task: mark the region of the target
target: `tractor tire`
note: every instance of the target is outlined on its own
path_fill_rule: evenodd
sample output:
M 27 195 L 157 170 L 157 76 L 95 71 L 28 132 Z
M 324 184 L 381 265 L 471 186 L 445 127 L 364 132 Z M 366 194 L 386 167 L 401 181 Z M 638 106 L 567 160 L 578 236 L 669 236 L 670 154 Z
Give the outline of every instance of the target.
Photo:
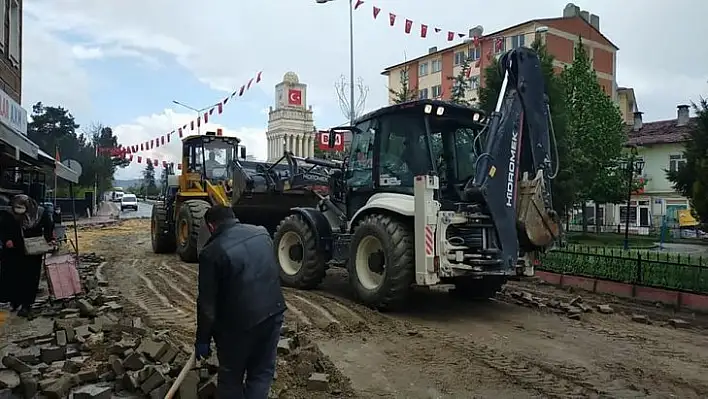
M 480 279 L 461 278 L 454 282 L 455 288 L 449 291 L 450 296 L 456 299 L 466 301 L 485 301 L 489 299 L 494 298 L 497 292 L 500 291 L 503 286 L 507 282 L 507 278 L 502 276 L 488 276 Z
M 414 236 L 412 230 L 403 223 L 387 215 L 369 215 L 357 225 L 351 242 L 348 269 L 350 283 L 358 300 L 365 305 L 382 311 L 391 310 L 399 310 L 405 305 L 412 290 L 412 286 L 415 282 L 414 253 Z M 382 271 L 379 282 L 372 280 L 379 279 L 372 276 L 379 273 L 371 270 L 373 262 L 375 268 L 381 267 Z
M 188 263 L 196 263 L 198 260 L 198 238 L 200 229 L 204 219 L 204 215 L 211 206 L 209 202 L 202 200 L 190 200 L 183 203 L 178 213 L 176 222 L 177 242 L 177 252 L 181 260 Z
M 176 239 L 174 227 L 174 224 L 170 223 L 169 224 L 166 206 L 163 201 L 158 201 L 153 205 L 151 217 L 151 236 L 153 252 L 159 254 L 173 253 L 176 249 Z
M 301 215 L 295 214 L 287 217 L 280 222 L 274 235 L 274 251 L 280 267 L 280 278 L 283 286 L 305 290 L 314 289 L 323 281 L 326 273 L 326 265 L 325 258 L 321 250 L 317 245 L 316 232 L 304 219 Z

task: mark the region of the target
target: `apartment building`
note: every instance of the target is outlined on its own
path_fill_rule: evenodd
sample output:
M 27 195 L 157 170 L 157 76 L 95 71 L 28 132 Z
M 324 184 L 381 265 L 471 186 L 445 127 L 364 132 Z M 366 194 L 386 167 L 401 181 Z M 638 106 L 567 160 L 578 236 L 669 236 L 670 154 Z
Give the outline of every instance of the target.
M 452 91 L 452 81 L 447 77 L 459 75 L 465 57 L 471 57 L 470 89 L 467 94 L 470 101 L 477 102 L 478 87 L 484 84 L 482 73 L 491 61 L 492 57 L 497 57 L 505 51 L 522 46 L 530 46 L 535 39 L 543 40 L 546 44 L 549 52 L 555 56 L 556 71 L 560 72 L 574 60 L 574 48 L 580 37 L 589 54 L 598 77 L 598 81 L 603 90 L 616 101 L 618 89 L 616 79 L 616 55 L 619 48 L 600 32 L 600 21 L 598 16 L 582 10 L 571 2 L 563 9 L 562 17 L 531 20 L 485 35 L 481 26 L 470 29 L 470 37 L 478 37 L 477 45 L 470 39 L 443 49 L 431 47 L 428 53 L 406 62 L 385 68 L 382 74 L 388 77 L 388 87 L 396 92 L 401 89 L 403 80 L 407 82 L 409 87 L 417 89 L 420 98 L 430 98 L 449 99 Z

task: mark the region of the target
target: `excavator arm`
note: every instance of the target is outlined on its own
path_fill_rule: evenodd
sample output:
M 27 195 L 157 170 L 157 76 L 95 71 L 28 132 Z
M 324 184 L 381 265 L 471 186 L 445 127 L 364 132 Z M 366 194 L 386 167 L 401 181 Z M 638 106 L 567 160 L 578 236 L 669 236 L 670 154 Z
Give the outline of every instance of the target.
M 465 187 L 466 196 L 484 204 L 492 218 L 497 235 L 497 242 L 506 269 L 515 268 L 520 254 L 543 251 L 552 246 L 560 233 L 560 223 L 557 215 L 552 209 L 551 186 L 555 173 L 551 159 L 551 144 L 552 128 L 544 78 L 538 56 L 533 50 L 521 47 L 503 54 L 499 61 L 503 81 L 495 109 L 490 118 L 484 151 L 477 161 L 475 176 Z

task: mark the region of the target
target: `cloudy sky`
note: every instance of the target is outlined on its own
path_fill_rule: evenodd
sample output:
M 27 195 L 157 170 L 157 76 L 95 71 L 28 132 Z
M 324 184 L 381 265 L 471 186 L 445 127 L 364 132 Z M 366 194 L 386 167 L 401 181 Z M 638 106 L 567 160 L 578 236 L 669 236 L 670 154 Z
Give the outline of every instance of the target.
M 162 135 L 194 118 L 194 113 L 171 103 L 175 99 L 198 109 L 217 102 L 261 71 L 264 79 L 244 96 L 228 104 L 223 114 L 211 120 L 228 133 L 242 137 L 250 154 L 265 158 L 267 110 L 274 100 L 273 87 L 289 69 L 299 74 L 301 82 L 308 83 L 308 103 L 314 107 L 316 125 L 323 128 L 344 122 L 333 85 L 343 73 L 348 76 L 348 0 L 336 0 L 321 5 L 312 0 L 206 1 L 202 3 L 182 0 L 25 0 L 23 79 L 23 106 L 29 110 L 36 101 L 67 107 L 82 126 L 97 122 L 113 127 L 123 145 L 129 145 Z M 599 15 L 601 31 L 620 48 L 618 59 L 618 84 L 634 88 L 646 121 L 674 118 L 677 105 L 708 95 L 708 49 L 700 43 L 702 16 L 708 15 L 708 3 L 703 0 L 586 0 L 574 2 L 582 8 Z M 379 74 L 385 67 L 422 54 L 431 46 L 448 46 L 445 37 L 433 35 L 426 39 L 404 34 L 402 22 L 392 29 L 387 22 L 388 12 L 439 28 L 463 32 L 478 24 L 488 33 L 530 19 L 560 16 L 567 0 L 520 1 L 512 0 L 443 0 L 432 2 L 401 0 L 367 0 L 354 14 L 356 75 L 369 86 L 367 109 L 385 105 L 387 97 L 386 79 Z M 179 146 L 175 142 L 145 155 L 160 159 L 177 160 Z M 142 167 L 133 165 L 119 172 L 117 178 L 137 177 Z M 378 20 L 372 20 L 371 6 L 383 9 Z

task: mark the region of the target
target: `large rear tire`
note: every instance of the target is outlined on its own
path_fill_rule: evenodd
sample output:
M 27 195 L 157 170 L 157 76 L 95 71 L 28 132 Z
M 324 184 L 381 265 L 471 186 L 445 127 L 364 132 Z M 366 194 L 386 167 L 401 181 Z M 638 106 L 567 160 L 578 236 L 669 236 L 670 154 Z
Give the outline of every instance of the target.
M 307 290 L 316 288 L 324 279 L 326 272 L 326 265 L 325 258 L 317 244 L 316 233 L 300 214 L 295 214 L 285 217 L 278 226 L 274 235 L 274 252 L 280 266 L 280 276 L 282 284 L 287 287 Z
M 406 303 L 411 292 L 411 287 L 415 280 L 414 257 L 414 238 L 411 229 L 405 224 L 386 215 L 369 215 L 356 228 L 351 242 L 348 269 L 350 283 L 358 300 L 368 306 L 381 310 L 394 310 L 401 309 Z
M 177 252 L 181 260 L 188 263 L 196 263 L 198 260 L 198 238 L 200 229 L 204 220 L 204 215 L 211 206 L 209 202 L 202 200 L 190 200 L 183 203 L 178 213 L 176 222 L 177 242 Z
M 176 249 L 176 241 L 174 225 L 168 221 L 167 209 L 164 202 L 158 201 L 153 205 L 151 217 L 151 235 L 153 252 L 157 254 L 173 253 Z

